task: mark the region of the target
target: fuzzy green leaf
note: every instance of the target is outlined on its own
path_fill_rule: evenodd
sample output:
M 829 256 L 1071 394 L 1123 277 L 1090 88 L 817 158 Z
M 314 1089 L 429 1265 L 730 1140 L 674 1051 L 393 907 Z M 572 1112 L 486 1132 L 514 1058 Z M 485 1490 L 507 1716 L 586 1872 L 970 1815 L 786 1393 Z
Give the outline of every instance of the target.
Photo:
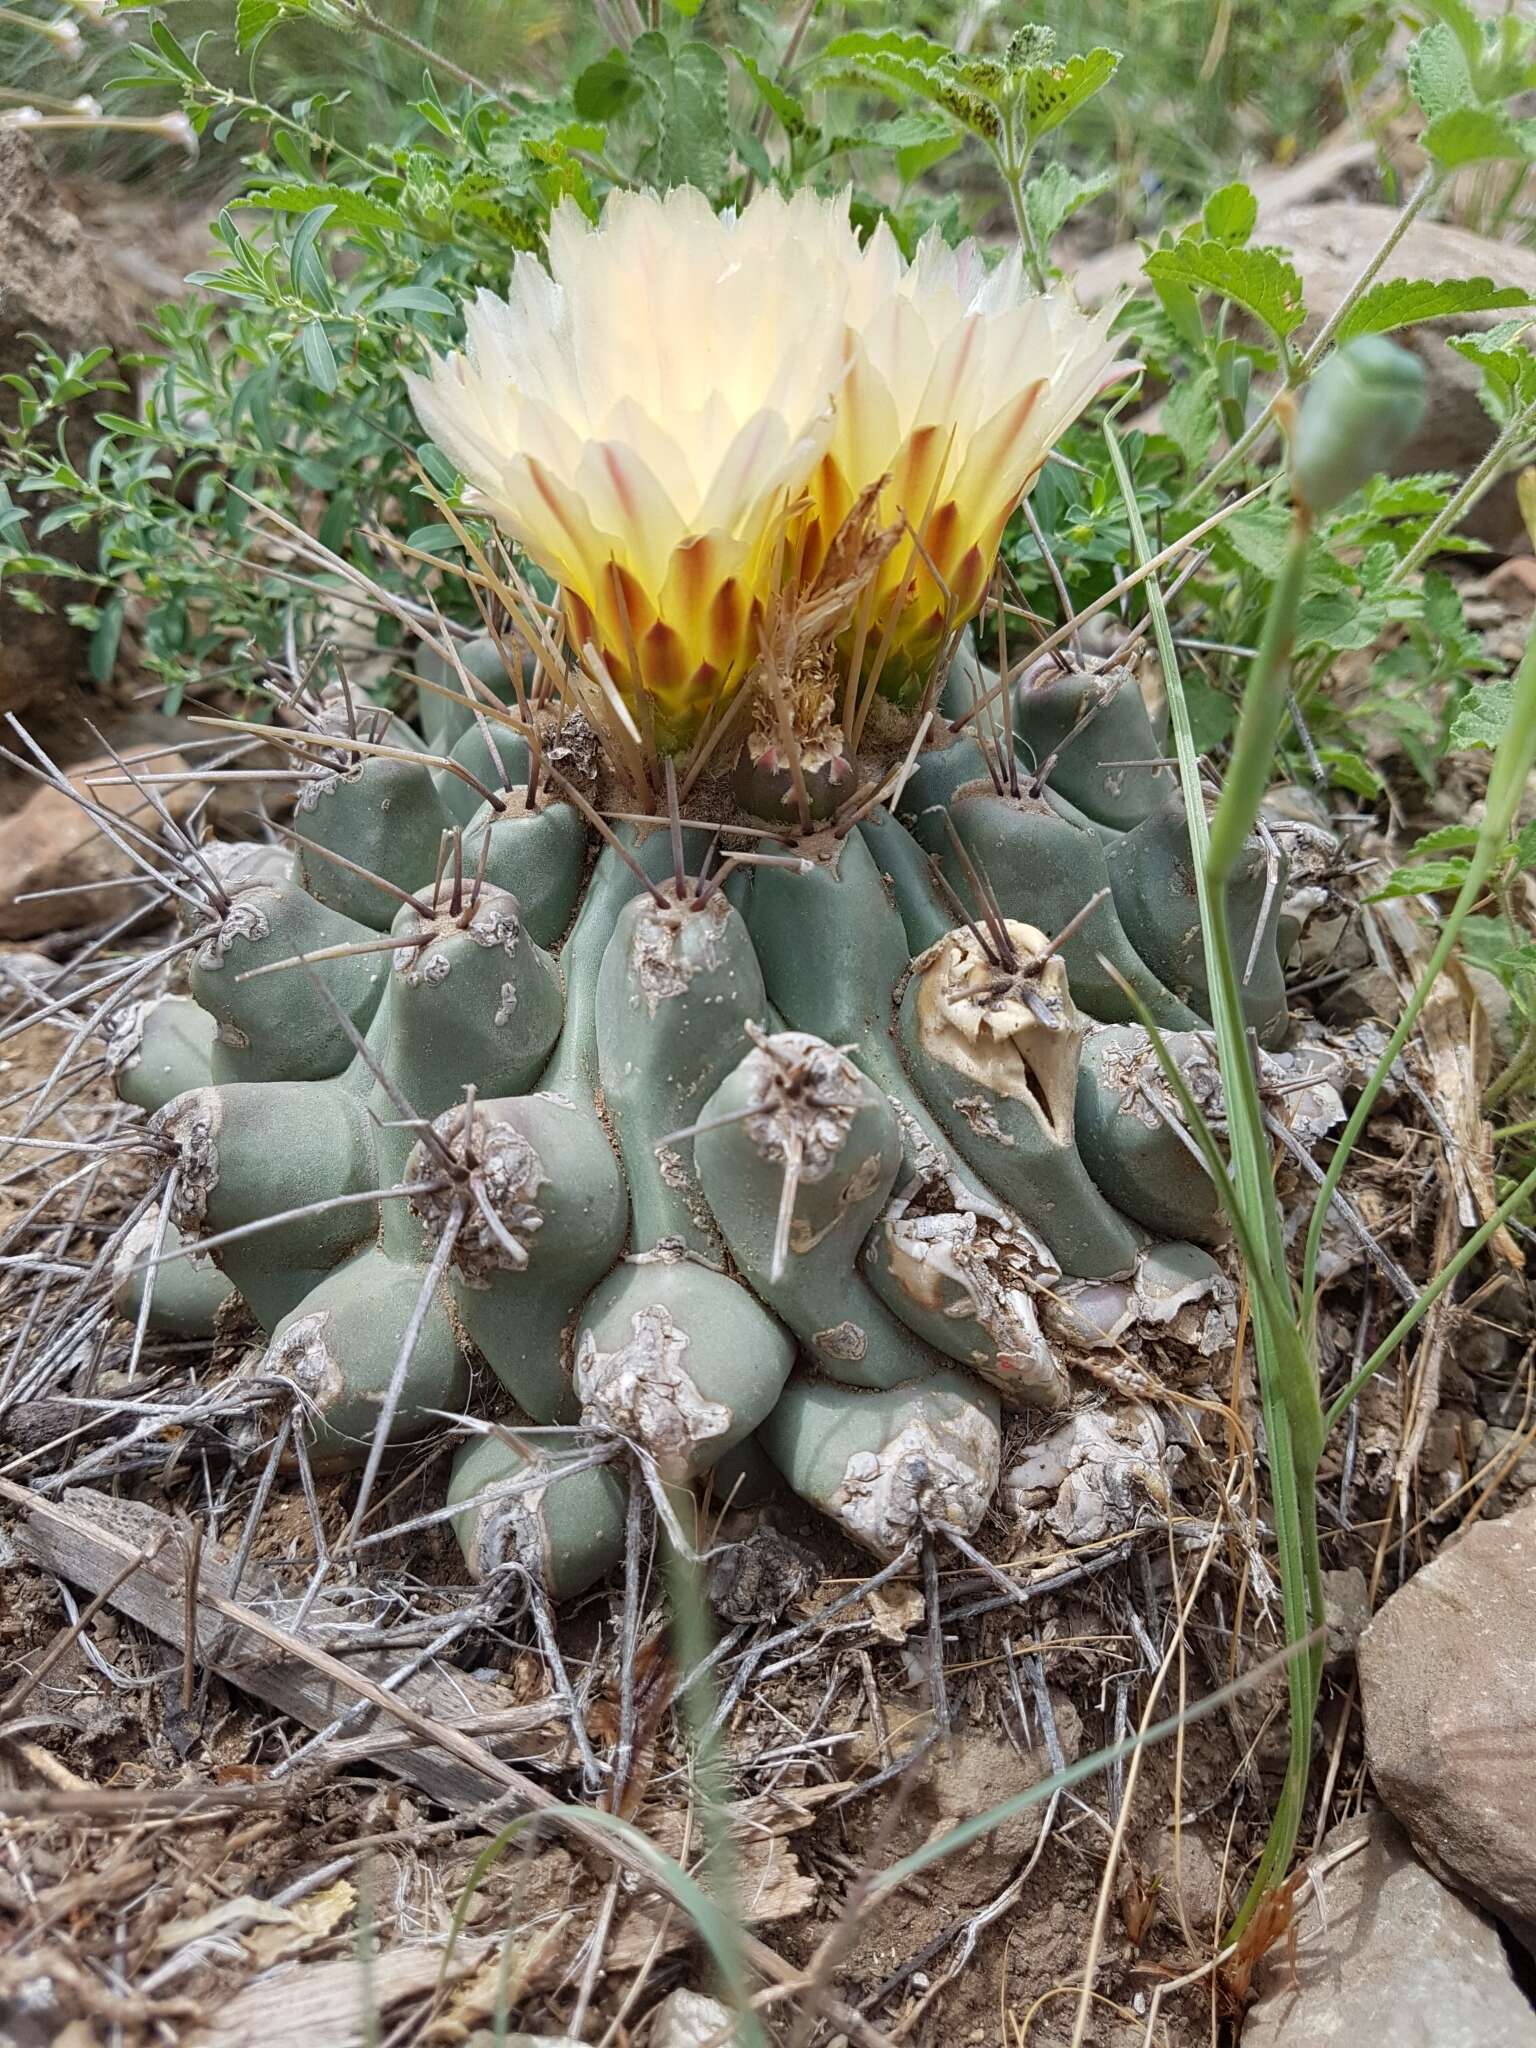
M 1452 719 L 1448 743 L 1452 750 L 1496 749 L 1508 730 L 1514 707 L 1516 685 L 1512 679 L 1483 684 L 1467 692 Z
M 1474 93 L 1466 59 L 1450 29 L 1444 23 L 1437 23 L 1425 30 L 1410 47 L 1407 66 L 1410 88 L 1426 118 L 1430 120 L 1473 103 Z
M 1453 337 L 1449 346 L 1482 370 L 1490 396 L 1501 411 L 1515 406 L 1522 410 L 1536 404 L 1536 353 L 1523 340 L 1526 323 L 1512 320 L 1482 333 Z
M 1504 160 L 1528 160 L 1536 155 L 1536 123 L 1513 120 L 1497 108 L 1460 106 L 1435 117 L 1424 130 L 1423 145 L 1443 168 L 1454 169 L 1474 162 Z
M 259 188 L 230 202 L 232 206 L 244 209 L 261 209 L 290 214 L 303 214 L 329 207 L 338 225 L 362 229 L 374 228 L 408 233 L 411 225 L 403 212 L 353 188 L 319 183 L 295 183 Z
M 1387 333 L 1406 326 L 1441 317 L 1508 308 L 1532 303 L 1532 294 L 1518 286 L 1499 286 L 1486 276 L 1469 279 L 1425 280 L 1402 279 L 1375 283 L 1359 300 L 1336 334 L 1340 343 L 1362 335 Z
M 787 134 L 793 137 L 805 133 L 812 125 L 802 102 L 768 74 L 751 54 L 734 45 L 729 45 L 730 52 L 754 87 L 762 101 L 773 113 Z
M 632 105 L 643 94 L 643 83 L 623 55 L 615 53 L 592 62 L 577 75 L 572 88 L 572 103 L 577 114 L 585 119 L 606 123 Z
M 1283 250 L 1263 246 L 1239 248 L 1209 240 L 1187 239 L 1151 253 L 1144 267 L 1154 282 L 1184 285 L 1194 291 L 1214 293 L 1239 304 L 1282 340 L 1293 332 L 1305 317 L 1301 278 Z
M 1432 894 L 1460 887 L 1468 871 L 1469 863 L 1464 859 L 1432 860 L 1394 869 L 1382 888 L 1372 893 L 1367 901 L 1376 902 L 1423 894 Z
M 1112 187 L 1115 181 L 1113 172 L 1105 172 L 1091 178 L 1080 177 L 1059 161 L 1053 159 L 1034 175 L 1025 189 L 1025 208 L 1034 237 L 1042 249 L 1047 249 L 1068 218 Z
M 241 51 L 253 51 L 282 17 L 284 10 L 281 0 L 238 0 L 235 17 L 236 48 Z
M 1024 102 L 1032 140 L 1058 127 L 1111 80 L 1120 62 L 1119 53 L 1105 47 L 1097 47 L 1086 53 L 1069 58 L 1059 65 L 1032 65 L 1025 75 Z
M 1175 383 L 1164 400 L 1161 412 L 1161 428 L 1177 446 L 1187 468 L 1193 472 L 1202 465 L 1214 446 L 1220 431 L 1220 417 L 1213 373 L 1206 371 Z
M 1257 220 L 1257 200 L 1251 189 L 1243 182 L 1234 182 L 1219 189 L 1207 199 L 1202 210 L 1202 219 L 1208 239 L 1230 247 L 1244 246 L 1248 243 Z
M 1369 800 L 1381 797 L 1384 786 L 1380 778 L 1365 759 L 1357 752 L 1333 746 L 1319 747 L 1319 757 L 1328 768 L 1330 783 Z

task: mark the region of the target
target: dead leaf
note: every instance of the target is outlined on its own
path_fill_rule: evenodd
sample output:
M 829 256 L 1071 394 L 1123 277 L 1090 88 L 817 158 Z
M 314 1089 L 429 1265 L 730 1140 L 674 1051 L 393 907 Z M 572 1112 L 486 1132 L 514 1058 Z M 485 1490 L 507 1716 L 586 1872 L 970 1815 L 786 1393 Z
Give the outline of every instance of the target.
M 246 1938 L 245 1945 L 260 1966 L 264 1967 L 283 1958 L 300 1953 L 328 1935 L 350 1915 L 356 1904 L 356 1892 L 351 1884 L 342 1879 L 287 1908 L 287 1925 L 274 1923 L 259 1928 Z
M 900 1644 L 912 1630 L 924 1621 L 926 1610 L 925 1596 L 915 1585 L 893 1582 L 873 1590 L 865 1600 L 875 1632 L 886 1642 Z

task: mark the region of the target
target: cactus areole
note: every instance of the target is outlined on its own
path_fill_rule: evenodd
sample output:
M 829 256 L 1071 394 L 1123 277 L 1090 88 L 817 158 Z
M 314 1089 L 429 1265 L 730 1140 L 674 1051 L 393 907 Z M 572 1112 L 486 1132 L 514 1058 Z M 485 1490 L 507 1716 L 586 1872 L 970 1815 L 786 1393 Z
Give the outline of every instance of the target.
M 774 1474 L 882 1558 L 934 1525 L 974 1532 L 998 1485 L 1005 1408 L 1065 1409 L 1083 1367 L 1221 1347 L 1233 1317 L 1216 1201 L 1131 1003 L 1144 1004 L 1211 1104 L 1207 1003 L 1186 814 L 1133 667 L 1058 654 L 1002 682 L 972 651 L 1003 527 L 1058 435 L 1117 371 L 1104 321 L 1026 291 L 1016 266 L 929 240 L 908 264 L 882 228 L 861 247 L 839 203 L 767 193 L 723 220 L 689 191 L 613 198 L 600 225 L 558 212 L 546 267 L 519 256 L 508 300 L 480 296 L 465 347 L 413 383 L 422 418 L 500 530 L 469 550 L 488 633 L 422 627 L 417 701 L 390 715 L 334 684 L 283 709 L 300 795 L 280 846 L 203 847 L 211 894 L 185 989 L 149 1004 L 116 1046 L 118 1085 L 174 1153 L 166 1214 L 118 1276 L 123 1295 L 180 1335 L 241 1304 L 265 1342 L 249 1353 L 258 1385 L 297 1390 L 286 1408 L 315 1467 L 346 1468 L 445 1427 L 494 1373 L 517 1413 L 460 1450 L 447 1494 L 473 1572 L 520 1566 L 559 1598 L 594 1583 L 623 1546 L 627 1475 L 730 1492 Z M 1251 1020 L 1262 1045 L 1282 1046 L 1284 852 L 1255 842 L 1230 887 Z M 553 606 L 532 595 L 529 560 L 556 584 Z

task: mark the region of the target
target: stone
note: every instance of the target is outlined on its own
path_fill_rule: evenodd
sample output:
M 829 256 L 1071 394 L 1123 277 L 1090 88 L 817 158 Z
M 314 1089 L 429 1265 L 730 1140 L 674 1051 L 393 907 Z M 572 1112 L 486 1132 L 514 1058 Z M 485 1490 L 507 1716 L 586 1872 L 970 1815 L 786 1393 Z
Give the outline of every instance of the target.
M 22 939 L 94 922 L 128 907 L 128 898 L 115 890 L 100 896 L 87 887 L 74 894 L 24 902 L 16 898 L 38 890 L 104 882 L 132 872 L 132 863 L 61 788 L 39 784 L 20 806 L 0 822 L 0 875 L 4 875 L 6 895 L 0 898 L 0 940 Z M 102 807 L 158 836 L 161 828 L 144 794 L 127 784 L 98 783 L 89 787 L 90 778 L 118 776 L 121 770 L 106 756 L 70 769 L 70 783 Z M 161 785 L 158 792 L 173 816 L 185 816 L 200 794 L 197 783 Z M 146 766 L 158 773 L 187 773 L 180 755 L 155 751 Z M 130 763 L 152 752 L 141 748 L 123 755 Z
M 132 322 L 97 260 L 90 238 L 75 215 L 60 203 L 44 161 L 21 130 L 0 128 L 0 376 L 25 373 L 34 359 L 37 336 L 61 353 L 86 352 L 101 345 L 122 346 L 132 338 Z M 30 612 L 0 590 L 0 711 L 17 710 L 57 691 L 84 673 L 85 639 L 63 618 L 59 588 L 41 591 L 51 609 L 43 613 Z M 93 537 L 60 532 L 47 537 L 48 552 L 84 564 L 93 559 Z M 14 425 L 19 395 L 0 381 L 0 425 Z M 90 407 L 70 415 L 86 426 Z M 102 403 L 121 405 L 121 394 L 109 394 Z
M 1370 1592 L 1365 1574 L 1357 1565 L 1322 1572 L 1325 1620 L 1325 1656 L 1330 1669 L 1346 1663 L 1353 1657 L 1371 1618 Z
M 651 2048 L 707 2048 L 713 2043 L 727 2044 L 732 2040 L 734 2024 L 730 2009 L 716 1999 L 681 1987 L 664 1998 L 653 2014 L 649 2036 Z
M 1536 2048 L 1536 2016 L 1514 1979 L 1496 1926 L 1416 1861 L 1405 1838 L 1388 1816 L 1377 1814 L 1333 1830 L 1317 1858 L 1325 1904 L 1325 1925 L 1306 1891 L 1301 1892 L 1294 1986 L 1284 1942 L 1273 1948 L 1260 1974 L 1260 1996 L 1242 2028 L 1243 2048 L 1454 2048 Z
M 1384 1604 L 1360 1643 L 1357 1660 L 1364 1714 L 1366 1760 L 1377 1790 L 1427 1863 L 1495 1913 L 1527 1947 L 1536 1948 L 1536 1777 L 1529 1758 L 1536 1719 L 1536 1499 L 1498 1521 L 1478 1521 Z

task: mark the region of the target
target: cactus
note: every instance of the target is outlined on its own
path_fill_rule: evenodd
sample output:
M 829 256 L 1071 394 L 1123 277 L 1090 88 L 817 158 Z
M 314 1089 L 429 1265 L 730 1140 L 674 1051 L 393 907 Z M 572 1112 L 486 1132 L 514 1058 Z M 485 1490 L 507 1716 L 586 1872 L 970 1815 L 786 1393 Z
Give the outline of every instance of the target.
M 1024 677 L 1008 722 L 968 645 L 952 662 L 938 737 L 894 778 L 890 737 L 819 778 L 804 826 L 778 754 L 750 749 L 693 799 L 699 823 L 669 794 L 644 822 L 606 822 L 560 763 L 561 726 L 546 713 L 529 732 L 494 642 L 423 653 L 417 718 L 346 722 L 330 698 L 313 714 L 291 850 L 209 847 L 207 918 L 191 933 L 186 992 L 144 1005 L 113 1037 L 118 1084 L 171 1160 L 165 1216 L 149 1211 L 117 1276 L 121 1305 L 149 1317 L 177 1334 L 244 1312 L 260 1330 L 252 1387 L 293 1386 L 307 1454 L 321 1467 L 367 1466 L 466 1409 L 483 1363 L 524 1421 L 465 1442 L 447 1496 L 471 1571 L 524 1570 L 558 1599 L 591 1585 L 623 1549 L 625 1468 L 667 1496 L 711 1476 L 717 1497 L 772 1472 L 882 1558 L 928 1527 L 974 1532 L 998 1484 L 1003 1408 L 1064 1411 L 1090 1353 L 1207 1340 L 1229 1314 L 1218 1203 L 1125 991 L 1138 991 L 1203 1103 L 1216 1105 L 1184 817 L 1133 675 L 1052 668 Z M 1285 1028 L 1278 932 L 1284 857 L 1256 841 L 1231 888 L 1234 919 L 1248 934 L 1250 1021 L 1270 1041 Z M 615 1444 L 618 1460 L 535 1448 L 549 1428 Z

